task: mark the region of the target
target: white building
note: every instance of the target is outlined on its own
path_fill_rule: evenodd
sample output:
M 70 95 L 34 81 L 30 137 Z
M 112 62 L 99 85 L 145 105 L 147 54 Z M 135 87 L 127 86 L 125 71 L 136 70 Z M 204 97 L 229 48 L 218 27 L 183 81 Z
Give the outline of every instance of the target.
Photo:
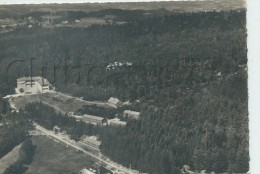
M 116 108 L 124 106 L 123 105 L 123 104 L 118 98 L 110 97 L 108 101 L 108 104 Z
M 86 169 L 82 169 L 79 173 L 80 174 L 95 174 L 95 173 L 85 168 Z
M 61 129 L 60 127 L 56 126 L 54 126 L 53 129 L 53 131 L 55 134 L 60 133 Z
M 122 121 L 118 118 L 115 118 L 113 119 L 108 120 L 108 125 L 115 126 L 125 126 L 127 123 L 128 122 Z
M 47 79 L 46 79 L 42 77 L 39 76 L 35 77 L 24 77 L 17 79 L 17 88 L 15 88 L 16 93 L 21 93 L 28 92 L 33 93 L 46 92 L 54 89 Z
M 101 140 L 100 142 L 96 136 L 82 136 L 80 141 L 78 142 L 81 147 L 90 146 L 95 148 L 99 148 L 101 144 Z
M 123 113 L 123 117 L 128 118 L 135 119 L 139 119 L 140 115 L 140 112 L 133 111 L 129 110 L 125 110 Z

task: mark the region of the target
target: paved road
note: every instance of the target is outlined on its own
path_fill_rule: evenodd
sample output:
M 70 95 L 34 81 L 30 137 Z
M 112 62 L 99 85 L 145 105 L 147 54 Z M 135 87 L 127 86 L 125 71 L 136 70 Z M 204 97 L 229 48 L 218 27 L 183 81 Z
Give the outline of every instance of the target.
M 45 134 L 46 135 L 53 138 L 66 144 L 76 149 L 81 151 L 86 154 L 94 158 L 107 165 L 108 166 L 115 168 L 119 171 L 124 172 L 124 174 L 136 174 L 136 171 L 135 173 L 131 171 L 132 170 L 126 168 L 122 166 L 117 165 L 111 162 L 105 160 L 101 158 L 100 157 L 100 156 L 95 155 L 72 143 L 63 139 L 57 135 L 48 130 L 37 124 L 36 124 L 35 128 L 38 130 L 39 130 Z

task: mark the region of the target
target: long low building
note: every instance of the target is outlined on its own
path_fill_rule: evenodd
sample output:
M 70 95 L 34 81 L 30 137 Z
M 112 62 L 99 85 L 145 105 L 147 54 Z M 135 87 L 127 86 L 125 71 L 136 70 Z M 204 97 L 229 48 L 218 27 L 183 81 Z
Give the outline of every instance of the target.
M 113 119 L 108 120 L 108 125 L 115 126 L 125 126 L 127 123 L 128 122 L 122 121 L 118 118 L 115 118 Z
M 85 114 L 82 116 L 82 121 L 88 123 L 99 125 L 107 125 L 108 123 L 106 118 L 96 116 Z
M 69 111 L 68 116 L 74 118 L 78 121 L 82 121 L 83 122 L 92 124 L 97 125 L 108 125 L 108 120 L 105 118 L 92 115 L 86 114 L 82 115 L 84 116 L 80 115 L 76 115 L 72 112 L 70 112 Z

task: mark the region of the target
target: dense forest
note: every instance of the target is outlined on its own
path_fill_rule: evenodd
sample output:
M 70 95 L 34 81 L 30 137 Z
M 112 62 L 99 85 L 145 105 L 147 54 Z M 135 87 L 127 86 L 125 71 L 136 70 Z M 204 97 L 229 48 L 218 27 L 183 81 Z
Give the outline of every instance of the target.
M 188 90 L 176 96 L 176 98 L 167 100 L 166 103 L 173 103 L 164 108 L 156 106 L 156 103 L 143 107 L 141 113 L 141 121 L 130 121 L 125 128 L 108 128 L 101 137 L 102 141 L 102 151 L 113 159 L 121 162 L 127 166 L 131 165 L 133 167 L 149 173 L 176 173 L 185 164 L 190 166 L 195 170 L 201 170 L 214 171 L 218 173 L 229 172 L 234 172 L 239 173 L 248 171 L 249 164 L 248 139 L 248 123 L 247 100 L 247 79 L 246 72 L 241 71 L 235 75 L 223 80 L 212 83 L 206 87 L 195 90 Z
M 5 33 L 1 34 L 0 45 L 0 56 L 3 68 L 2 71 L 5 71 L 8 64 L 17 59 L 25 61 L 14 63 L 10 68 L 7 75 L 10 86 L 16 77 L 28 76 L 30 72 L 30 58 L 34 58 L 32 67 L 33 71 L 33 75 L 40 75 L 43 73 L 54 85 L 59 90 L 83 97 L 89 100 L 106 100 L 111 96 L 115 96 L 123 100 L 134 100 L 142 96 L 143 90 L 150 91 L 151 86 L 155 88 L 155 96 L 160 92 L 156 88 L 162 88 L 168 85 L 172 86 L 179 85 L 183 88 L 197 86 L 195 85 L 213 80 L 214 75 L 216 75 L 220 70 L 223 75 L 237 71 L 238 65 L 246 64 L 246 45 L 245 10 L 236 10 L 238 11 L 222 12 L 179 13 L 142 18 L 138 18 L 122 25 L 96 25 L 86 28 L 58 28 L 48 29 L 37 27 L 29 29 L 21 27 L 16 30 L 16 36 L 10 33 Z M 106 72 L 106 66 L 114 61 L 125 62 L 131 62 L 134 64 L 129 68 L 121 68 L 114 71 Z
M 4 115 L 0 113 L 0 124 L 1 122 L 0 129 L 0 158 L 1 158 L 14 148 L 16 146 L 23 142 L 29 135 L 28 131 L 33 128 L 32 127 L 31 122 L 26 119 L 27 118 L 20 117 L 20 114 L 12 113 L 8 113 Z
M 0 45 L 0 62 L 10 63 L 14 58 L 26 60 L 12 67 L 8 75 L 9 84 L 5 82 L 0 87 L 7 93 L 14 87 L 13 80 L 17 77 L 29 75 L 30 58 L 34 57 L 33 73 L 39 75 L 43 72 L 46 77 L 61 91 L 90 100 L 106 100 L 112 95 L 123 101 L 134 103 L 136 107 L 128 107 L 142 112 L 140 120 L 129 120 L 125 127 L 96 127 L 56 114 L 54 110 L 40 103 L 29 105 L 24 113 L 25 117 L 30 118 L 48 129 L 52 129 L 54 125 L 58 125 L 76 140 L 83 135 L 98 135 L 102 141 L 101 148 L 102 152 L 113 160 L 136 169 L 153 174 L 166 174 L 179 173 L 183 165 L 189 165 L 193 171 L 203 170 L 214 171 L 218 173 L 231 172 L 239 173 L 248 171 L 249 166 L 248 137 L 247 79 L 246 66 L 247 62 L 246 31 L 246 10 L 236 10 L 231 11 L 188 13 L 173 13 L 142 18 L 133 18 L 122 25 L 113 24 L 109 25 L 96 25 L 86 28 L 59 28 L 45 29 L 40 27 L 28 28 L 17 28 L 15 36 L 9 33 L 1 34 Z M 132 66 L 119 66 L 111 70 L 106 69 L 108 65 L 115 62 L 131 62 Z M 96 108 L 85 108 L 87 112 L 97 113 Z M 56 74 L 54 66 L 58 66 Z

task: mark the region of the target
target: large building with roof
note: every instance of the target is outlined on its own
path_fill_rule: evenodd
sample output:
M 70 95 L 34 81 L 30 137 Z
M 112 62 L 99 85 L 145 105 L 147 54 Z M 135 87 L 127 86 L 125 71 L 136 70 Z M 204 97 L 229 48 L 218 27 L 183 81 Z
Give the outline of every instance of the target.
M 18 78 L 17 81 L 17 88 L 15 89 L 16 93 L 27 93 L 25 92 L 35 93 L 46 92 L 54 89 L 47 79 L 44 78 L 39 76 L 35 76 L 37 77 L 26 77 Z
M 82 117 L 82 121 L 88 123 L 98 125 L 107 125 L 107 119 L 102 117 L 95 116 L 86 114 L 85 113 Z

